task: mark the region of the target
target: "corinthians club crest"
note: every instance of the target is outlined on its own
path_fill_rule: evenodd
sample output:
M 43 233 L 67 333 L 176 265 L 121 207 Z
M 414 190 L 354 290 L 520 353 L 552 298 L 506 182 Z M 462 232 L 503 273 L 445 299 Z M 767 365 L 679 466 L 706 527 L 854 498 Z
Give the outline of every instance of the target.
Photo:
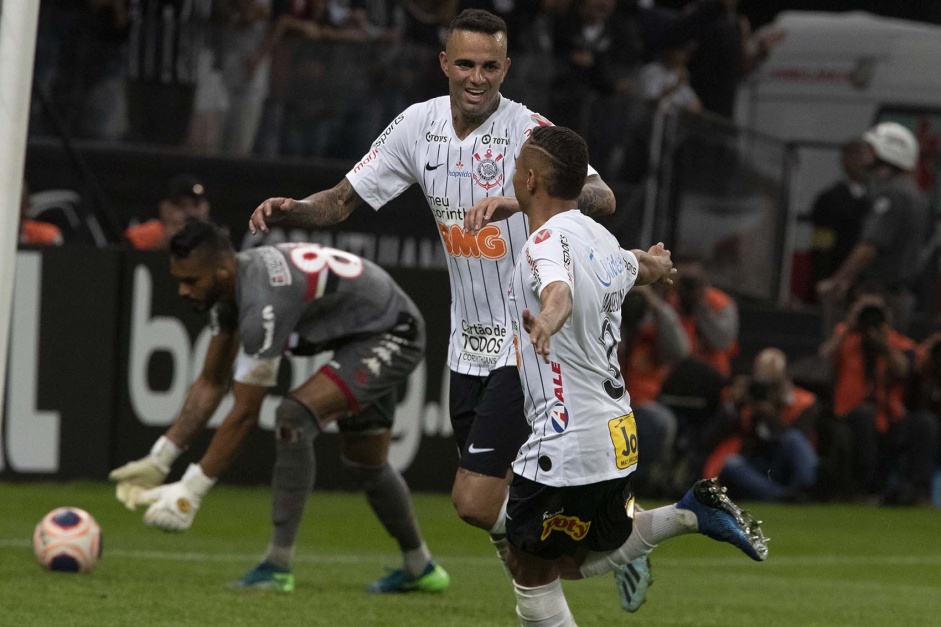
M 503 159 L 504 155 L 500 154 L 494 157 L 491 149 L 488 148 L 481 158 L 480 153 L 474 153 L 473 157 L 476 163 L 474 168 L 473 179 L 476 184 L 488 190 L 501 184 L 504 177 L 498 164 Z

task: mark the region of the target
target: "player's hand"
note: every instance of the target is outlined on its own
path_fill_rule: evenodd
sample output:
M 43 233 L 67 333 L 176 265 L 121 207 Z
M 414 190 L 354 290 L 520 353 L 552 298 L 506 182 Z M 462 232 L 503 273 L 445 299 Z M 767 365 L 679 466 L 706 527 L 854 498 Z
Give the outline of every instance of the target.
M 464 229 L 471 234 L 475 234 L 489 223 L 505 219 L 519 211 L 519 205 L 517 199 L 510 197 L 489 197 L 480 200 L 465 212 Z
M 530 340 L 538 354 L 543 356 L 545 363 L 550 363 L 549 355 L 550 353 L 550 340 L 552 333 L 538 316 L 533 316 L 528 308 L 523 310 L 523 324 L 524 330 L 530 335 Z
M 303 206 L 303 202 L 294 199 L 279 197 L 270 198 L 261 203 L 253 212 L 249 221 L 249 229 L 252 234 L 256 234 L 257 230 L 267 233 L 269 229 L 268 224 L 282 220 L 285 215 L 294 211 Z
M 652 257 L 655 264 L 656 273 L 660 277 L 652 283 L 662 282 L 671 286 L 678 271 L 672 265 L 671 252 L 666 248 L 662 242 L 659 242 L 648 250 L 648 254 Z
M 180 481 L 154 488 L 140 495 L 139 503 L 150 505 L 144 516 L 144 523 L 149 526 L 155 526 L 166 531 L 185 531 L 190 527 L 204 497 L 216 480 L 206 476 L 198 464 L 191 464 Z
M 153 446 L 148 456 L 128 463 L 111 471 L 109 475 L 109 480 L 117 482 L 116 491 L 116 498 L 128 509 L 132 511 L 136 508 L 141 494 L 145 491 L 163 483 L 173 463 L 182 451 L 178 446 L 162 435 Z

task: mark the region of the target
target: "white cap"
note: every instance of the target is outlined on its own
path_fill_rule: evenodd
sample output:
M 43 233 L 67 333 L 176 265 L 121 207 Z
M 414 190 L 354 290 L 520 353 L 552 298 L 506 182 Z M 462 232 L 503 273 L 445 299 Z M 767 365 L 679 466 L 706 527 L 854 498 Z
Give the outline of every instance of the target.
M 883 122 L 875 126 L 865 133 L 863 138 L 873 149 L 878 159 L 906 171 L 914 170 L 919 156 L 919 148 L 917 140 L 910 130 L 900 124 L 893 122 Z

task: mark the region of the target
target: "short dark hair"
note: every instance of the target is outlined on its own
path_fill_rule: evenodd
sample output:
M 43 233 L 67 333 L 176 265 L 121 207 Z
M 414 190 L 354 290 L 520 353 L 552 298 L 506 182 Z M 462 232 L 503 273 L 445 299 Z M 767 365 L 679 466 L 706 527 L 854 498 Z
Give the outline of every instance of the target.
M 532 145 L 540 149 L 549 171 L 547 187 L 551 196 L 563 199 L 577 199 L 581 193 L 588 172 L 588 150 L 585 141 L 575 132 L 569 128 L 558 126 L 538 126 L 533 129 L 529 140 Z
M 482 9 L 465 9 L 450 22 L 448 29 L 448 38 L 455 30 L 459 30 L 494 35 L 501 33 L 507 36 L 507 26 L 504 19 L 494 14 Z
M 187 259 L 194 253 L 202 255 L 208 259 L 216 259 L 228 253 L 234 253 L 234 248 L 227 231 L 217 225 L 192 217 L 187 219 L 184 228 L 171 239 L 169 245 L 171 256 L 176 259 Z

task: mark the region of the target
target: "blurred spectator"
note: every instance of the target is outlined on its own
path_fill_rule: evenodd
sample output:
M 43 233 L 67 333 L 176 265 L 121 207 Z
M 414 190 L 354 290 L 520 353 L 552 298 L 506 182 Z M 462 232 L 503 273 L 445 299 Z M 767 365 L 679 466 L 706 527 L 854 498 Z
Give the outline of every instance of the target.
M 211 14 L 211 0 L 130 0 L 130 34 L 128 43 L 126 92 L 128 112 L 128 140 L 170 145 L 182 145 L 187 135 L 195 101 L 200 59 L 204 50 L 207 24 Z
M 252 66 L 252 56 L 261 44 L 267 30 L 267 24 L 271 11 L 271 0 L 214 0 L 212 20 L 212 42 L 228 102 L 228 106 L 219 122 L 219 135 L 216 145 L 223 154 L 235 156 L 244 156 L 251 153 L 260 118 L 265 97 L 267 93 L 269 63 L 268 59 Z
M 816 482 L 819 460 L 813 444 L 819 410 L 815 395 L 794 385 L 787 372 L 787 358 L 780 349 L 768 348 L 758 353 L 754 361 L 751 377 L 739 377 L 730 389 L 729 399 L 739 432 L 718 446 L 705 464 L 704 477 L 718 476 L 731 493 L 739 498 L 752 500 L 801 502 L 807 500 Z
M 203 220 L 209 220 L 210 206 L 204 185 L 194 175 L 182 174 L 173 177 L 168 182 L 165 196 L 157 203 L 158 218 L 129 227 L 125 232 L 125 238 L 132 247 L 138 250 L 159 250 L 168 248 L 170 239 L 183 228 L 188 217 L 193 217 Z
M 520 102 L 525 102 L 531 110 L 548 116 L 549 108 L 548 102 L 552 78 L 554 26 L 557 14 L 569 4 L 569 0 L 461 0 L 461 9 L 483 9 L 500 16 L 508 24 L 508 55 L 512 61 L 512 68 L 501 87 L 501 93 L 508 98 Z
M 911 476 L 911 484 L 899 486 L 897 501 L 901 503 L 909 502 L 920 503 L 927 502 L 930 493 L 931 481 L 936 470 L 941 469 L 941 332 L 936 331 L 923 342 L 919 349 L 912 389 L 909 419 L 913 429 L 920 433 L 920 437 L 912 442 L 913 449 L 910 454 L 908 463 L 914 466 L 910 471 L 900 474 Z
M 742 79 L 757 68 L 769 55 L 775 46 L 783 40 L 785 33 L 779 29 L 767 28 L 752 34 L 749 20 L 737 13 L 739 0 L 719 0 L 724 9 L 720 17 L 698 29 L 696 36 L 700 44 L 689 61 L 692 87 L 699 96 L 705 109 L 729 119 L 733 118 L 738 87 Z M 697 3 L 693 2 L 689 8 L 694 8 Z
M 867 176 L 871 158 L 871 153 L 862 140 L 853 140 L 843 144 L 841 148 L 841 165 L 845 176 L 822 192 L 815 199 L 811 215 L 812 227 L 812 248 L 811 252 L 812 278 L 814 284 L 832 275 L 841 265 L 857 242 L 864 216 L 869 205 L 866 193 Z
M 882 294 L 872 292 L 860 294 L 853 303 L 845 321 L 837 325 L 833 334 L 820 348 L 820 355 L 831 361 L 833 370 L 833 411 L 836 418 L 847 425 L 851 433 L 853 494 L 858 498 L 870 501 L 877 499 L 887 487 L 891 472 L 895 477 L 897 486 L 910 486 L 918 483 L 919 466 L 927 462 L 917 457 L 924 454 L 918 442 L 925 438 L 924 427 L 906 413 L 905 401 L 913 369 L 916 345 L 912 340 L 891 328 L 891 313 Z
M 122 48 L 128 36 L 129 20 L 126 0 L 44 0 L 40 7 L 34 74 L 35 87 L 42 92 L 70 133 L 76 136 L 100 139 L 118 139 L 127 125 L 123 95 Z M 30 134 L 44 134 L 52 131 L 44 108 L 33 102 L 30 123 Z
M 888 291 L 895 326 L 903 332 L 907 330 L 915 303 L 915 288 L 924 280 L 927 267 L 922 255 L 930 232 L 929 201 L 918 188 L 913 176 L 919 154 L 917 141 L 910 131 L 897 123 L 885 122 L 870 129 L 862 138 L 873 153 L 870 194 L 872 199 L 869 211 L 864 219 L 860 239 L 840 266 L 832 275 L 816 284 L 818 295 L 826 307 L 839 308 L 849 288 L 861 281 L 876 282 Z
M 344 157 L 360 154 L 361 142 L 351 141 L 352 130 L 343 128 L 343 122 L 363 118 L 369 78 L 365 72 L 351 72 L 350 67 L 363 67 L 365 56 L 361 48 L 375 31 L 361 18 L 365 13 L 337 0 L 283 0 L 275 3 L 270 28 L 250 62 L 250 68 L 256 68 L 271 55 L 267 124 L 259 141 L 263 154 L 285 154 L 303 156 L 338 156 L 336 148 L 349 148 Z M 359 4 L 356 8 L 365 9 L 366 4 Z M 366 137 L 367 130 L 358 134 Z
M 399 5 L 404 9 L 403 44 L 398 75 L 400 85 L 397 90 L 401 93 L 400 102 L 404 106 L 440 95 L 438 88 L 441 72 L 438 53 L 443 50 L 447 27 L 453 17 L 457 15 L 460 4 L 458 0 L 445 0 L 437 3 L 427 0 L 398 0 Z
M 663 298 L 663 284 L 634 287 L 624 301 L 621 337 L 618 352 L 619 362 L 635 416 L 643 461 L 634 475 L 635 491 L 647 497 L 663 495 L 667 488 L 677 429 L 677 417 L 670 407 L 658 401 L 662 384 L 674 366 L 689 355 L 689 341 L 675 311 Z
M 312 73 L 315 77 L 324 73 L 323 65 L 308 66 L 302 73 L 298 59 L 303 38 L 316 39 L 320 37 L 322 27 L 326 24 L 328 0 L 274 0 L 269 22 L 265 35 L 247 61 L 247 76 L 252 77 L 265 68 L 270 68 L 267 93 L 254 146 L 254 151 L 272 157 L 281 151 L 281 137 L 285 121 L 287 102 L 296 83 L 307 79 Z M 327 94 L 321 93 L 308 94 L 305 90 L 302 96 L 309 99 L 308 108 L 322 111 Z
M 32 207 L 29 189 L 24 180 L 21 194 L 20 213 L 19 244 L 61 246 L 64 242 L 62 234 L 58 227 L 49 223 L 31 219 L 30 212 Z
M 678 271 L 675 288 L 668 296 L 668 300 L 677 312 L 690 343 L 690 352 L 692 356 L 714 369 L 727 379 L 731 373 L 731 359 L 738 351 L 739 316 L 737 304 L 728 294 L 710 285 L 705 269 L 699 260 L 680 258 L 675 259 L 675 266 Z
M 654 61 L 645 65 L 641 70 L 638 81 L 638 92 L 644 100 L 663 110 L 681 110 L 693 113 L 701 113 L 702 105 L 697 95 L 689 83 L 689 71 L 687 65 L 691 54 L 696 46 L 696 41 L 668 41 L 658 51 Z
M 585 135 L 590 148 L 593 142 L 588 130 L 597 122 L 603 125 L 606 121 L 601 114 L 594 114 L 593 108 L 600 98 L 632 90 L 632 77 L 640 59 L 640 38 L 632 22 L 625 19 L 621 13 L 615 13 L 615 0 L 575 0 L 570 9 L 557 20 L 554 37 L 555 77 L 552 87 L 549 115 L 554 123 L 574 129 Z M 599 159 L 596 151 L 591 157 L 597 166 Z

